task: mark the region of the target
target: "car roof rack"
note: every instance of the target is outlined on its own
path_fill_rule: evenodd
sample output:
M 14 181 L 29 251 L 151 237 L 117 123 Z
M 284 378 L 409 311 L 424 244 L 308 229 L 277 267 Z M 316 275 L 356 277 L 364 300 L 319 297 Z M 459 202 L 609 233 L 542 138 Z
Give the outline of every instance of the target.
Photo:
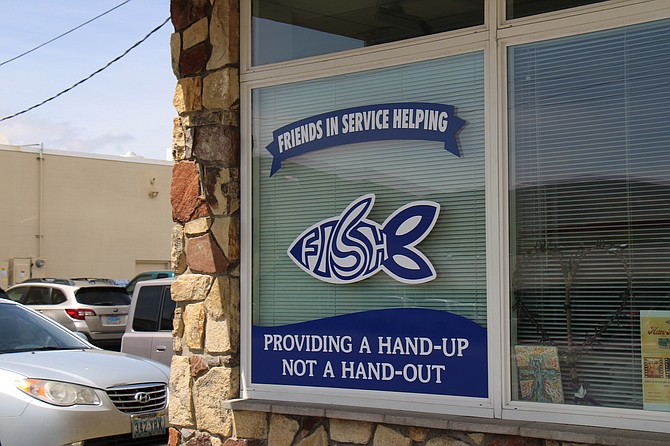
M 54 284 L 74 286 L 78 282 L 86 282 L 87 284 L 94 285 L 98 284 L 102 285 L 106 285 L 119 286 L 114 280 L 106 278 L 89 278 L 80 277 L 76 278 L 67 279 L 53 278 L 33 278 L 27 279 L 20 283 L 35 283 Z
M 80 277 L 78 278 L 73 278 L 70 280 L 75 281 L 84 281 L 89 283 L 90 284 L 95 284 L 99 283 L 104 284 L 117 285 L 115 281 L 111 279 L 105 278 L 88 278 Z
M 50 283 L 64 285 L 73 285 L 73 281 L 68 279 L 50 278 L 29 278 L 20 283 Z

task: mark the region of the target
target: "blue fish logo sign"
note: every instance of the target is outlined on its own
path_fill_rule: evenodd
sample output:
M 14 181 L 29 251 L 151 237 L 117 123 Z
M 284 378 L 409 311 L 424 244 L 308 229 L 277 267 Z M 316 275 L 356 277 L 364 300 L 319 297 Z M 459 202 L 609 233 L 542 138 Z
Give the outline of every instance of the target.
M 431 262 L 416 247 L 431 231 L 437 220 L 440 208 L 439 204 L 431 201 L 417 201 L 406 204 L 389 216 L 381 225 L 366 218 L 373 207 L 375 200 L 375 194 L 366 194 L 353 201 L 339 216 L 326 219 L 310 227 L 297 237 L 287 251 L 288 255 L 304 272 L 322 281 L 335 284 L 342 284 L 359 282 L 382 270 L 397 281 L 408 284 L 419 284 L 434 280 L 437 275 Z

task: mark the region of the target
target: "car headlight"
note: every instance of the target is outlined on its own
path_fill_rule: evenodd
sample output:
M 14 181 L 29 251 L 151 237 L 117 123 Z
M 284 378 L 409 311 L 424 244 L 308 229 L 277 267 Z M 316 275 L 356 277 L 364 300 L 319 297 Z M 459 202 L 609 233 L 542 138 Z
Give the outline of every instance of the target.
M 92 388 L 63 382 L 34 379 L 22 379 L 16 381 L 16 387 L 25 393 L 37 399 L 50 404 L 61 406 L 86 405 L 96 405 L 100 404 L 100 399 Z

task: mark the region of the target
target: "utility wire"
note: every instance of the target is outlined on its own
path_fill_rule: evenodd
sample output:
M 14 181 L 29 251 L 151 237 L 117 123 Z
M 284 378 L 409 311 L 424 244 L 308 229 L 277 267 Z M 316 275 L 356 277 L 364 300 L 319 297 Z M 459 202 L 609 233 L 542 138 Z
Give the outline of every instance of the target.
M 0 67 L 8 63 L 18 59 L 37 50 L 38 49 L 63 37 L 88 24 L 101 17 L 128 3 L 133 0 L 127 0 L 122 3 L 89 20 L 70 30 L 48 41 L 14 57 L 4 61 L 0 63 Z
M 142 43 L 166 24 L 170 20 L 169 16 L 165 21 L 151 31 L 143 38 L 129 48 L 122 54 L 106 64 L 106 65 L 92 73 L 87 77 L 79 81 L 70 87 L 47 99 L 35 105 L 9 116 L 0 119 L 0 123 L 25 113 L 41 106 L 53 100 L 66 93 L 85 82 L 109 67 L 111 65 L 125 56 L 132 50 Z

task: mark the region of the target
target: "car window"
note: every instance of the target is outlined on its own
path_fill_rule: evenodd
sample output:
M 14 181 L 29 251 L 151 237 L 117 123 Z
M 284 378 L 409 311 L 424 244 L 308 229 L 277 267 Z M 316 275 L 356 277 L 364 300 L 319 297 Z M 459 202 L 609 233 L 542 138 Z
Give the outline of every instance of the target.
M 130 280 L 130 282 L 126 285 L 126 289 L 129 294 L 132 294 L 137 283 L 142 281 L 149 280 L 153 279 L 154 278 L 153 274 L 140 274 Z
M 6 291 L 9 298 L 10 299 L 17 302 L 21 302 L 25 295 L 28 291 L 29 287 L 28 287 L 22 286 L 24 287 L 17 287 Z
M 136 283 L 140 281 L 143 281 L 152 279 L 154 277 L 150 274 L 143 274 L 138 276 L 137 276 L 134 281 L 131 281 L 131 283 Z
M 81 288 L 74 294 L 78 303 L 88 305 L 114 306 L 115 305 L 129 305 L 131 301 L 130 297 L 123 289 L 104 287 L 84 287 L 86 288 Z
M 23 297 L 20 302 L 27 305 L 51 305 L 50 293 L 50 289 L 43 287 L 29 287 L 28 292 Z
M 163 304 L 161 313 L 161 317 L 160 326 L 159 330 L 166 331 L 171 331 L 173 328 L 173 322 L 174 314 L 176 303 L 171 299 L 170 286 L 165 286 L 163 296 Z
M 23 307 L 11 304 L 0 304 L 0 353 L 9 353 L 19 351 L 46 349 L 80 349 L 91 348 L 66 330 L 59 328 L 48 321 Z
M 137 276 L 128 283 L 128 286 L 133 286 L 138 282 L 152 279 L 154 275 L 148 274 L 142 274 Z
M 133 330 L 138 331 L 157 331 L 158 327 L 162 290 L 163 286 L 143 286 L 140 289 L 136 298 L 135 311 L 132 326 Z
M 67 301 L 67 299 L 65 295 L 61 290 L 57 289 L 52 289 L 51 298 L 51 303 L 55 305 L 63 303 Z

